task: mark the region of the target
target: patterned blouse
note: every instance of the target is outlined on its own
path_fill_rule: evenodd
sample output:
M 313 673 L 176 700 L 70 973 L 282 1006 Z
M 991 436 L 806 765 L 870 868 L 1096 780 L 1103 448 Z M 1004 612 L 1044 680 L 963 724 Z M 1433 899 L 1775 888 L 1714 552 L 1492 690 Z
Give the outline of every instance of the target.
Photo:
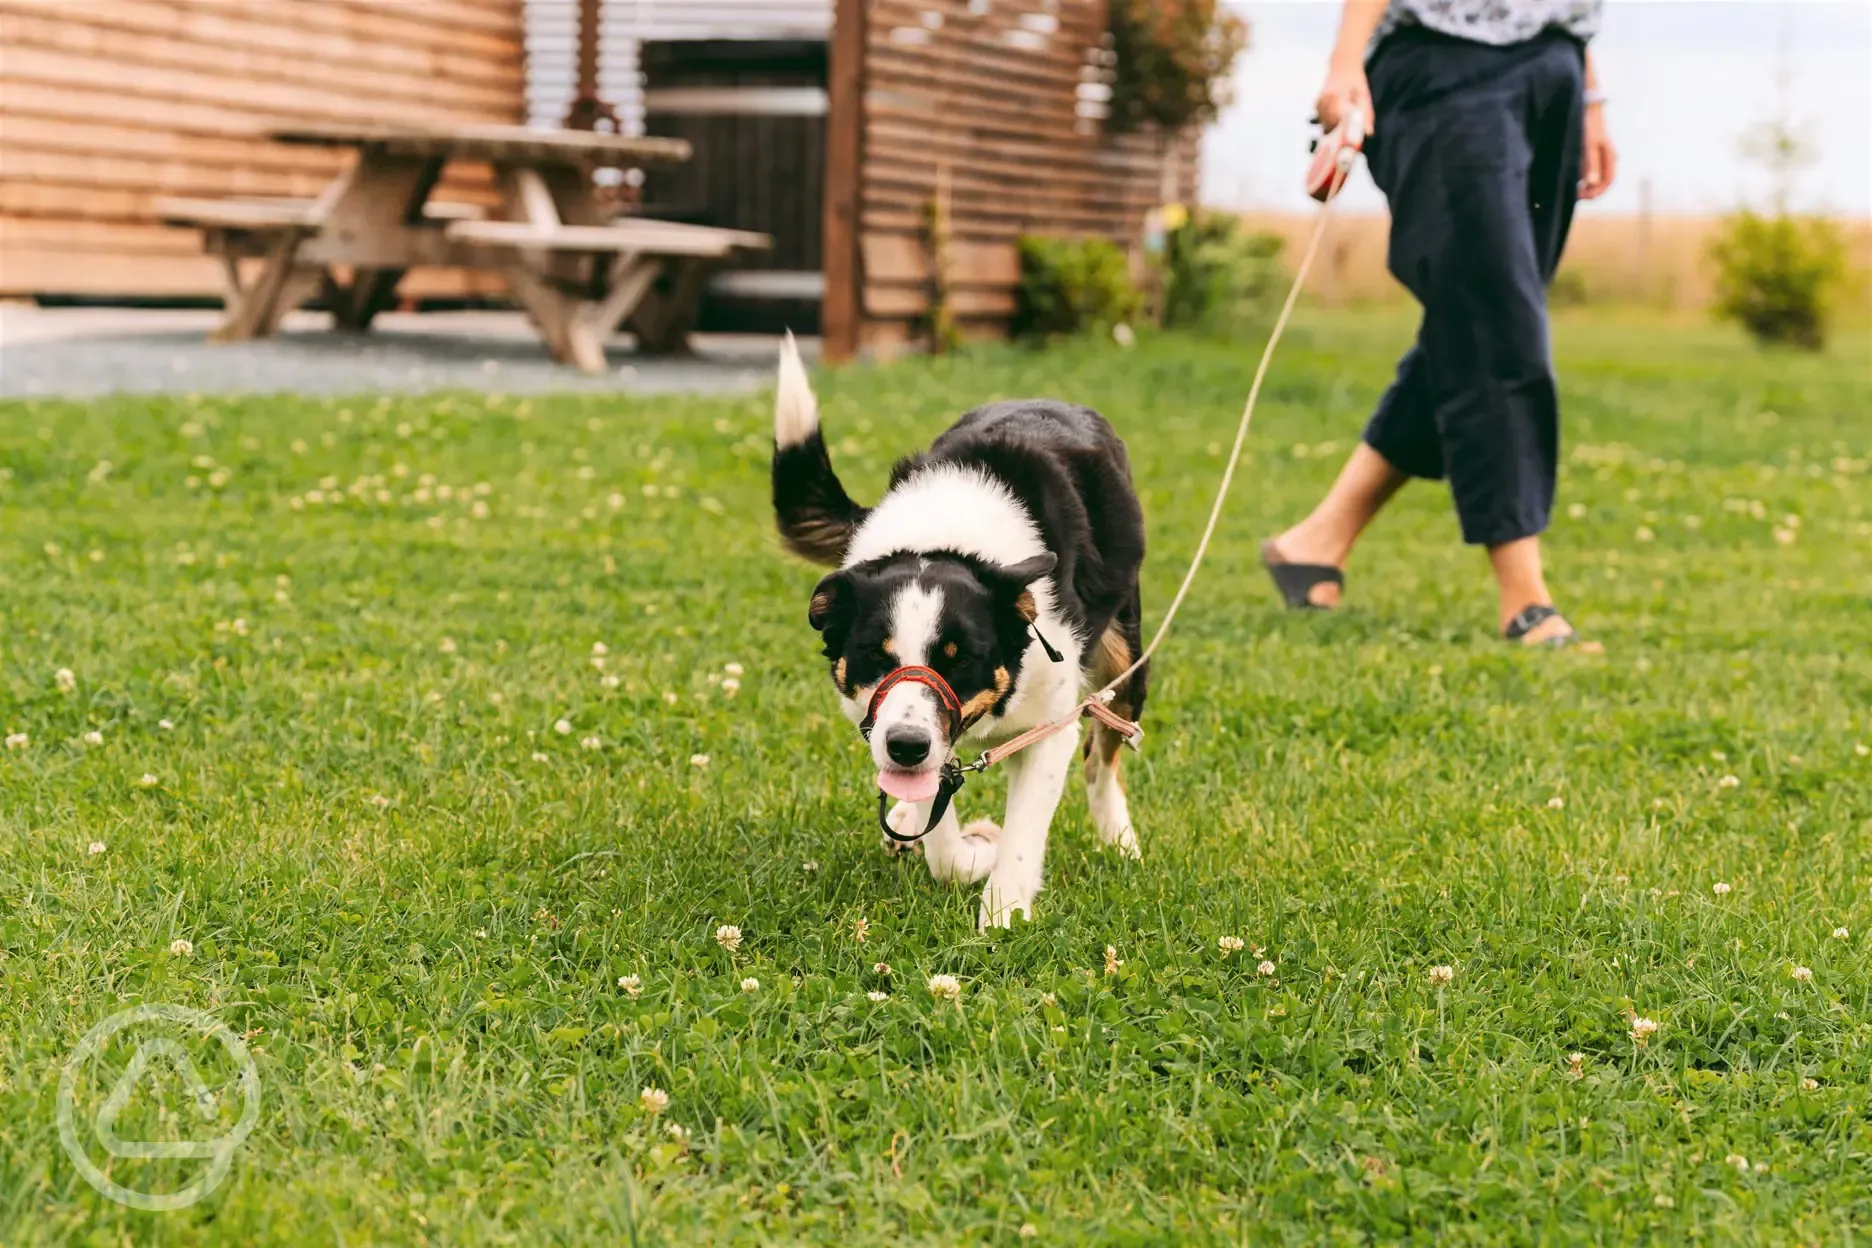
M 1498 46 L 1517 44 L 1533 38 L 1550 28 L 1560 29 L 1585 42 L 1599 32 L 1604 0 L 1391 0 L 1370 45 L 1373 50 L 1388 35 L 1402 26 L 1414 25 L 1458 38 Z

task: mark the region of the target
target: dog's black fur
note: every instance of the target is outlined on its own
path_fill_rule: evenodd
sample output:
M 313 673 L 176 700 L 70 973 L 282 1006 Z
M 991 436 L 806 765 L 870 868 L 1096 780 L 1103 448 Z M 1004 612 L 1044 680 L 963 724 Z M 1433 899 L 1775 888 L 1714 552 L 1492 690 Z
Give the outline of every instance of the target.
M 992 403 L 967 412 L 923 453 L 898 461 L 890 478 L 894 489 L 922 470 L 945 464 L 978 469 L 1005 487 L 1031 516 L 1052 559 L 1008 567 L 977 557 L 938 550 L 908 550 L 843 568 L 820 582 L 808 617 L 822 634 L 835 679 L 846 696 L 874 682 L 897 664 L 887 650 L 890 602 L 905 580 L 915 577 L 944 589 L 943 636 L 957 651 L 931 660 L 966 703 L 985 690 L 998 689 L 997 714 L 1018 681 L 1034 609 L 1026 587 L 1043 574 L 1052 576 L 1056 609 L 1081 642 L 1082 669 L 1107 680 L 1141 652 L 1141 610 L 1138 579 L 1145 548 L 1144 519 L 1132 484 L 1126 448 L 1106 420 L 1092 409 L 1044 399 Z M 832 468 L 817 426 L 801 443 L 775 449 L 772 492 L 779 532 L 790 549 L 817 562 L 837 564 L 869 511 L 851 500 Z M 1131 719 L 1142 711 L 1148 671 L 1140 668 L 1120 691 L 1116 702 Z

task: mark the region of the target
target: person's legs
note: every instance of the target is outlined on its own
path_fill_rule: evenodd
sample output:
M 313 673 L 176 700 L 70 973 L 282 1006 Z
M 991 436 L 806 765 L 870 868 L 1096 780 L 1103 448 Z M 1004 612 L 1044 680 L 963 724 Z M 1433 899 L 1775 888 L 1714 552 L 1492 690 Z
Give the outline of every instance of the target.
M 1343 569 L 1358 538 L 1388 500 L 1410 478 L 1362 441 L 1345 464 L 1330 491 L 1307 517 L 1272 540 L 1273 553 L 1283 562 L 1323 565 Z M 1312 586 L 1307 596 L 1313 605 L 1328 608 L 1339 606 L 1341 586 L 1329 582 Z

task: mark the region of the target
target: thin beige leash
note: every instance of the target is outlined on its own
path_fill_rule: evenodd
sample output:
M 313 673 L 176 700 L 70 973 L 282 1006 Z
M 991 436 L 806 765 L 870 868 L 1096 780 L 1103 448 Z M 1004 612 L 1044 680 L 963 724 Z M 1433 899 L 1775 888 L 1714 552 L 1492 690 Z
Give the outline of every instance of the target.
M 980 771 L 1037 742 L 1062 730 L 1087 714 L 1124 735 L 1134 746 L 1141 738 L 1141 729 L 1108 707 L 1115 690 L 1145 665 L 1161 644 L 1190 591 L 1216 531 L 1250 429 L 1253 413 L 1275 350 L 1289 322 L 1323 238 L 1337 191 L 1350 174 L 1350 164 L 1338 172 L 1331 192 L 1322 203 L 1292 285 L 1268 339 L 1252 381 L 1228 461 L 1201 539 L 1179 588 L 1144 652 L 1123 672 L 1085 700 L 1067 716 L 1037 726 L 983 753 L 978 761 L 964 770 Z

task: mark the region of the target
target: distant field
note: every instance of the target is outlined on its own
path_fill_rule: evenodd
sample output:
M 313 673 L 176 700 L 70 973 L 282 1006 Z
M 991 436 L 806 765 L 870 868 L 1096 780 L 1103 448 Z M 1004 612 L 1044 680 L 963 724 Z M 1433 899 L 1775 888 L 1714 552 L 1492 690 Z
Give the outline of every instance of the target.
M 1706 308 L 1713 292 L 1706 255 L 1718 218 L 1605 216 L 1586 209 L 1577 217 L 1562 269 L 1563 291 L 1594 301 L 1635 303 L 1669 310 L 1688 311 Z M 1402 301 L 1409 297 L 1385 270 L 1388 217 L 1365 214 L 1336 217 L 1309 286 L 1320 297 L 1347 303 Z M 1872 315 L 1872 220 L 1841 223 L 1854 273 L 1841 310 L 1843 320 L 1859 324 Z M 1245 213 L 1250 224 L 1290 239 L 1290 250 L 1300 248 L 1314 223 L 1309 214 Z
M 1550 569 L 1564 606 L 1607 653 L 1525 653 L 1498 642 L 1481 555 L 1461 547 L 1441 488 L 1408 489 L 1352 564 L 1348 609 L 1326 617 L 1279 611 L 1254 549 L 1327 487 L 1413 327 L 1399 310 L 1306 314 L 1278 360 L 1214 557 L 1157 669 L 1132 791 L 1143 861 L 1100 854 L 1077 792 L 1061 808 L 1034 924 L 981 936 L 973 897 L 880 850 L 865 754 L 836 708 L 804 614 L 815 571 L 781 556 L 770 533 L 766 399 L 452 396 L 0 402 L 0 769 L 0 1245 L 518 1245 L 1851 1244 L 1872 1235 L 1872 450 L 1862 338 L 1823 356 L 1762 355 L 1728 332 L 1625 312 L 1561 318 L 1567 445 Z M 1047 391 L 1098 405 L 1128 438 L 1150 525 L 1145 617 L 1156 620 L 1199 532 L 1256 349 L 1149 337 L 1132 351 L 1086 341 L 1041 354 L 999 347 L 822 378 L 827 436 L 852 491 L 873 500 L 893 460 L 982 399 Z M 196 1007 L 247 1039 L 263 1094 L 255 1127 L 219 1191 L 183 1212 L 136 1213 L 96 1195 L 68 1160 L 56 1128 L 60 1069 L 88 1028 L 147 1001 Z M 166 1065 L 118 1123 L 126 1141 L 231 1124 L 231 1090 L 196 1105 Z M 173 1191 L 204 1163 L 106 1157 L 94 1131 L 110 1066 L 77 1099 L 82 1147 L 119 1182 Z M 1003 785 L 989 779 L 958 798 L 965 817 L 995 810 Z M 958 1001 L 932 996 L 935 974 L 959 978 Z

